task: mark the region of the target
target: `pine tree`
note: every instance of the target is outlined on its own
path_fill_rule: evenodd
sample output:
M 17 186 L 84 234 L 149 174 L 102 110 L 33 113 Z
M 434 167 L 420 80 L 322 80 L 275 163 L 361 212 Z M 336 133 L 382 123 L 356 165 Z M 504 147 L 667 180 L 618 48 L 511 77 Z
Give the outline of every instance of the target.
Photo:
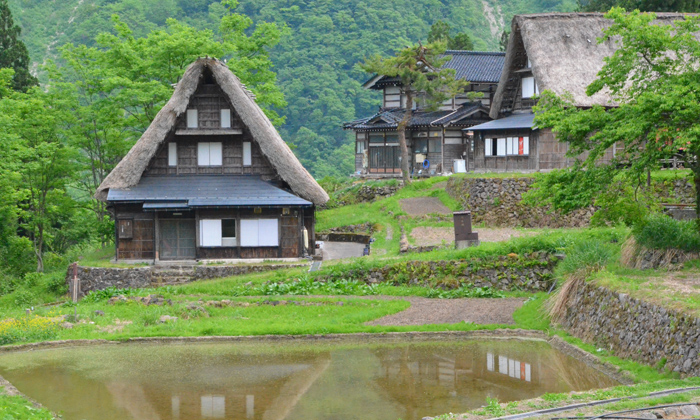
M 7 0 L 0 0 L 0 68 L 12 68 L 15 73 L 13 79 L 13 89 L 24 92 L 30 87 L 38 84 L 37 79 L 29 73 L 29 55 L 26 46 L 19 38 L 22 29 L 14 23 L 11 12 L 8 5 Z

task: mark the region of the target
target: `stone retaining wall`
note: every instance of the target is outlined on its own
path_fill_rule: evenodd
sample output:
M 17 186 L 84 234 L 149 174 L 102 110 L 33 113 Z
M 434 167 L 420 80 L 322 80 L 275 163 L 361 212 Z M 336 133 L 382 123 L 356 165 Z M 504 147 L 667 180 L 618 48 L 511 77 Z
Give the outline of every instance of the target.
M 613 351 L 617 357 L 628 358 L 650 365 L 655 366 L 665 363 L 667 369 L 689 376 L 700 376 L 700 319 L 633 298 L 627 295 L 585 282 L 574 295 L 563 321 L 563 325 L 569 332 L 585 341 Z
M 379 268 L 350 269 L 341 273 L 320 277 L 321 281 L 335 281 L 343 279 L 351 279 L 362 280 L 369 284 L 388 282 L 395 285 L 418 285 L 453 289 L 465 284 L 470 284 L 476 287 L 489 287 L 500 290 L 548 291 L 554 282 L 553 271 L 559 258 L 543 252 L 522 256 L 505 256 L 488 260 L 416 261 L 398 263 Z
M 569 227 L 583 227 L 588 225 L 595 210 L 593 206 L 564 214 L 558 211 L 554 211 L 548 206 L 540 206 L 526 205 L 522 203 L 522 195 L 529 190 L 535 179 L 530 177 L 508 178 L 472 178 L 450 177 L 447 184 L 446 190 L 455 199 L 459 201 L 465 210 L 471 210 L 474 223 L 484 223 L 489 226 L 548 227 L 552 228 Z M 654 182 L 653 187 L 653 193 L 660 201 L 689 204 L 694 204 L 694 186 L 688 180 L 679 179 Z
M 307 262 L 298 264 L 233 265 L 189 266 L 158 266 L 119 268 L 85 267 L 78 266 L 77 272 L 80 283 L 79 297 L 81 297 L 93 290 L 103 290 L 110 287 L 123 288 L 143 288 L 186 283 L 199 280 L 219 278 L 273 270 L 308 266 Z M 66 283 L 70 285 L 73 274 L 73 267 L 69 266 L 66 277 Z
M 472 211 L 473 223 L 484 223 L 489 226 L 515 226 L 532 228 L 539 227 L 559 228 L 564 227 L 583 227 L 588 226 L 595 209 L 591 207 L 573 211 L 567 214 L 556 211 L 552 211 L 550 207 L 545 207 L 526 205 L 521 202 L 523 194 L 528 191 L 531 185 L 535 182 L 535 178 L 468 178 L 450 177 L 446 189 L 449 194 L 461 203 L 464 209 Z

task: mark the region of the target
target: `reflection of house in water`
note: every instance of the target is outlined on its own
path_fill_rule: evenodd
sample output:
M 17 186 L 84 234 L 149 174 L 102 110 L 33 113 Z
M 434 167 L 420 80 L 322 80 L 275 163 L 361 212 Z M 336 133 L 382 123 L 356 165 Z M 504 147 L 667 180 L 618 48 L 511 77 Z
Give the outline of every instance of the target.
M 170 413 L 163 413 L 162 419 L 184 420 L 189 419 L 249 419 L 280 420 L 286 418 L 306 392 L 328 367 L 330 360 L 324 354 L 311 360 L 293 364 L 269 364 L 255 367 L 251 364 L 230 367 L 212 377 L 212 372 L 207 372 L 203 378 L 209 377 L 210 382 L 199 391 L 191 386 L 181 389 L 171 389 L 170 407 L 163 406 L 164 409 L 170 408 Z M 161 395 L 153 395 L 151 400 L 159 400 Z M 163 391 L 162 386 L 157 391 Z
M 527 382 L 532 382 L 532 367 L 530 363 L 521 362 L 520 360 L 512 359 L 506 356 L 498 355 L 498 366 L 496 366 L 494 353 L 489 352 L 487 355 L 487 371 L 492 372 L 497 372 L 515 379 L 523 380 Z

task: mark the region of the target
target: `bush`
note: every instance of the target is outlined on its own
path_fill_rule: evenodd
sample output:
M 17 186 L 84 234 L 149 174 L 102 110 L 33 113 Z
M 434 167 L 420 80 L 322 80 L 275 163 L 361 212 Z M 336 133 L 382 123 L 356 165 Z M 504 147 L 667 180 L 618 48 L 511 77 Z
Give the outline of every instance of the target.
M 646 217 L 638 224 L 633 228 L 633 234 L 637 243 L 649 249 L 660 250 L 676 249 L 689 252 L 696 252 L 700 251 L 700 235 L 695 221 L 684 221 L 676 220 L 666 215 L 660 214 L 653 214 Z
M 20 289 L 15 291 L 14 296 L 14 304 L 19 307 L 29 307 L 32 303 L 36 301 L 37 297 L 32 291 L 24 289 Z
M 560 276 L 571 274 L 581 270 L 597 270 L 603 267 L 613 260 L 616 250 L 611 243 L 593 239 L 585 239 L 576 242 L 566 249 L 566 256 L 562 262 L 557 266 L 557 271 Z

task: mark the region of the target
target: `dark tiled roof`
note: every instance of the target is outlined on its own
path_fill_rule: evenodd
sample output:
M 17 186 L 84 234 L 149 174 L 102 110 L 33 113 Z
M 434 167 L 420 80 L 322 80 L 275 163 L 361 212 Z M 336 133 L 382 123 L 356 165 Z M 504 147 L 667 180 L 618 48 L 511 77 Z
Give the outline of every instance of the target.
M 487 52 L 449 50 L 444 53 L 453 57 L 443 65 L 443 68 L 450 68 L 456 70 L 456 78 L 474 83 L 480 82 L 485 83 L 499 83 L 501 74 L 505 60 L 505 53 L 501 52 Z M 398 77 L 383 77 L 370 86 L 371 89 L 380 89 L 388 85 L 400 85 Z M 373 76 L 365 85 L 371 82 L 377 76 Z
M 310 206 L 312 203 L 262 180 L 256 176 L 226 175 L 182 175 L 178 176 L 144 176 L 137 185 L 127 189 L 109 189 L 107 201 L 112 202 L 142 202 L 149 203 L 149 207 L 158 207 L 158 203 L 162 204 L 162 208 L 174 206 L 180 202 L 186 202 L 188 207 L 227 206 Z
M 485 130 L 501 130 L 508 129 L 529 128 L 533 129 L 534 121 L 534 113 L 526 113 L 524 114 L 516 114 L 475 126 L 470 128 L 470 130 L 480 131 Z
M 476 119 L 467 119 L 459 121 L 464 116 L 483 108 L 480 102 L 464 104 L 456 110 L 425 112 L 418 111 L 413 114 L 409 128 L 425 127 L 430 126 L 447 126 L 451 125 L 460 126 L 469 126 L 488 121 L 488 118 Z M 360 119 L 344 124 L 344 129 L 363 130 L 385 130 L 396 129 L 403 116 L 403 110 L 399 109 L 384 109 L 369 117 Z M 386 122 L 380 122 L 370 123 L 379 118 Z M 489 111 L 484 109 L 485 114 Z

